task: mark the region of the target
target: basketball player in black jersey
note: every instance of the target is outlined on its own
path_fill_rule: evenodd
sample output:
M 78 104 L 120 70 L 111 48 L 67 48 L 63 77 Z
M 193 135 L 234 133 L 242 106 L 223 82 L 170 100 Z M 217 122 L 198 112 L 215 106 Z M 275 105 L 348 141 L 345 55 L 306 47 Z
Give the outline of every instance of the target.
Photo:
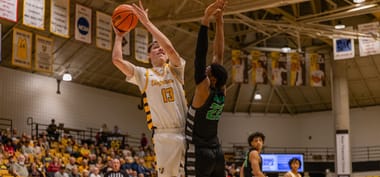
M 198 177 L 225 177 L 225 165 L 224 156 L 217 135 L 218 122 L 224 107 L 224 101 L 226 93 L 226 83 L 228 75 L 226 69 L 222 66 L 223 62 L 224 42 L 223 21 L 222 12 L 224 5 L 224 0 L 217 0 L 207 7 L 203 18 L 201 22 L 201 26 L 199 31 L 196 50 L 195 64 L 194 62 L 196 87 L 193 99 L 189 109 L 186 125 L 186 137 L 188 145 L 187 147 L 186 162 L 185 168 L 187 177 L 195 176 Z M 206 67 L 206 62 L 208 47 L 208 30 L 210 17 L 215 15 L 216 25 L 216 29 L 212 64 Z
M 250 147 L 249 151 L 248 151 L 244 162 L 241 170 L 240 171 L 240 177 L 254 177 L 252 176 L 259 177 L 265 177 L 265 176 L 262 171 L 262 160 L 260 156 L 261 151 L 265 140 L 265 137 L 263 133 L 259 132 L 255 132 L 248 137 L 248 143 Z

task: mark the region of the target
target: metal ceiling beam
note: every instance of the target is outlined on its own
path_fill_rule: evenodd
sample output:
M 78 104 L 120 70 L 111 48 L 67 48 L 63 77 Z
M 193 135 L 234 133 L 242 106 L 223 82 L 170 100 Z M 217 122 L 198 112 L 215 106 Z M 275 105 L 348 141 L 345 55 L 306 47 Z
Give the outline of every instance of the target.
M 237 91 L 236 89 L 234 104 L 233 109 L 233 113 L 236 113 L 238 105 L 239 97 L 240 97 L 241 87 L 242 84 L 240 82 L 238 85 Z
M 274 88 L 274 92 L 275 91 L 277 95 L 280 99 L 282 103 L 285 107 L 289 114 L 294 114 L 294 113 L 289 106 L 286 101 L 283 97 L 282 95 L 277 88 L 278 87 L 274 87 L 273 85 L 270 85 Z M 282 112 L 283 111 L 279 112 L 282 113 Z
M 255 98 L 255 93 L 257 89 L 257 84 L 255 84 L 252 94 L 250 100 L 248 110 L 248 114 L 251 114 L 251 109 L 253 105 L 254 100 L 255 102 L 254 96 Z
M 229 3 L 225 10 L 224 15 L 229 15 L 253 11 L 278 7 L 298 3 L 307 2 L 311 0 L 274 0 L 256 1 L 248 0 L 244 2 L 240 1 L 235 3 Z M 177 15 L 182 18 L 172 19 L 168 19 L 168 17 L 167 16 L 161 17 L 157 19 L 152 19 L 152 22 L 157 25 L 163 25 L 181 23 L 185 23 L 189 22 L 198 21 L 202 18 L 204 11 L 203 9 L 190 13 L 186 11 L 181 14 Z
M 273 93 L 274 93 L 274 89 L 272 86 L 271 89 L 269 97 L 267 103 L 266 101 L 265 109 L 265 113 L 267 113 L 269 109 L 271 101 L 272 101 Z
M 326 11 L 315 15 L 301 17 L 297 19 L 298 22 L 309 23 L 316 23 L 333 20 L 362 15 L 368 14 L 375 13 L 380 11 L 380 7 L 376 6 L 371 8 L 361 9 L 357 8 L 366 5 L 374 4 L 378 2 L 378 1 L 373 2 L 372 0 L 371 2 L 367 3 L 362 3 L 364 4 L 359 6 L 356 4 L 347 6 L 347 7 L 338 8 L 330 11 Z

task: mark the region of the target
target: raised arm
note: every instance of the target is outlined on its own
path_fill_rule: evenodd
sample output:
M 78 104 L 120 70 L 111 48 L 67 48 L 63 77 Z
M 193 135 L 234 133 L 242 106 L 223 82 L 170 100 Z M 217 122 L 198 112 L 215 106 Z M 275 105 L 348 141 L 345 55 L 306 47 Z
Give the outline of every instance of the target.
M 221 65 L 223 65 L 224 53 L 224 28 L 223 13 L 223 9 L 224 3 L 223 1 L 219 3 L 223 6 L 215 13 L 216 27 L 216 31 L 215 38 L 213 44 L 213 63 L 217 63 Z
M 249 159 L 251 163 L 252 172 L 253 176 L 258 177 L 265 177 L 265 176 L 262 172 L 260 168 L 259 161 L 260 161 L 260 157 L 258 152 L 256 151 L 251 151 L 249 155 Z
M 113 27 L 115 34 L 115 38 L 114 45 L 112 53 L 112 61 L 115 66 L 129 78 L 133 76 L 134 72 L 134 65 L 128 61 L 124 60 L 123 61 L 122 50 L 122 43 L 123 37 L 125 33 L 122 33 L 118 31 L 115 27 Z
M 180 56 L 168 38 L 152 23 L 151 22 L 148 16 L 148 9 L 145 10 L 142 4 L 141 0 L 139 2 L 139 7 L 135 4 L 133 4 L 134 10 L 139 20 L 147 29 L 152 35 L 153 37 L 163 49 L 168 56 L 170 63 L 175 66 L 180 66 L 181 64 L 181 58 Z

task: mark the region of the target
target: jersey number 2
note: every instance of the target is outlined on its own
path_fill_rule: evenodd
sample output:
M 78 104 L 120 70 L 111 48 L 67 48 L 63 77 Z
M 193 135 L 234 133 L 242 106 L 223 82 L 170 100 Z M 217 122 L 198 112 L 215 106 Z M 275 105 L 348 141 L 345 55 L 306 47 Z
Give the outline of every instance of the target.
M 164 103 L 173 102 L 174 102 L 174 97 L 173 88 L 171 87 L 167 88 L 162 88 L 161 91 L 162 96 L 163 100 Z

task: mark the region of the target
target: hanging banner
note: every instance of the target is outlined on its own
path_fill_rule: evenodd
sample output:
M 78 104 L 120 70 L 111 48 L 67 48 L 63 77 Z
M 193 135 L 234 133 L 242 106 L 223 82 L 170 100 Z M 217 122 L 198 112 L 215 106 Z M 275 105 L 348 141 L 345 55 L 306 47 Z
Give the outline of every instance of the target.
M 243 57 L 241 57 L 242 53 L 240 50 L 233 50 L 231 52 L 233 53 L 231 54 L 232 60 L 232 81 L 236 83 L 243 83 L 244 79 L 244 64 Z
M 350 177 L 348 176 L 352 173 L 351 166 L 351 161 L 350 146 L 349 135 L 348 130 L 337 130 L 336 133 L 336 153 L 337 175 L 340 176 L 345 176 Z
M 141 28 L 137 28 L 134 30 L 135 34 L 135 56 L 136 60 L 141 62 L 144 63 L 149 63 L 148 53 L 148 46 L 149 34 L 146 29 Z
M 125 55 L 129 56 L 131 55 L 130 46 L 130 32 L 126 33 L 123 37 L 122 44 L 122 53 Z
M 110 51 L 112 48 L 112 28 L 111 24 L 112 20 L 111 21 L 111 16 L 101 12 L 97 11 L 96 12 L 96 46 L 99 48 Z
M 53 40 L 54 39 L 45 37 L 38 35 L 36 35 L 35 56 L 35 61 L 34 66 L 35 70 L 39 71 L 44 72 L 52 73 L 53 59 Z
M 70 22 L 69 24 L 70 14 L 70 8 L 69 10 L 70 4 L 70 0 L 51 0 L 51 7 L 50 11 L 51 13 L 50 22 L 51 20 L 50 27 L 50 32 L 54 34 L 65 38 L 69 38 L 69 32 L 70 26 L 69 28 Z
M 92 12 L 91 8 L 86 7 L 78 4 L 76 4 L 76 9 L 75 28 L 75 39 L 86 43 L 91 43 L 91 28 Z
M 290 60 L 289 59 L 290 65 L 290 86 L 300 86 L 305 85 L 305 60 L 304 55 L 297 53 L 291 53 L 289 54 Z
M 325 80 L 325 58 L 324 54 L 318 53 L 310 53 L 309 55 L 310 67 L 309 72 L 310 70 L 310 86 L 317 87 L 321 87 L 326 85 Z
M 268 83 L 267 64 L 267 57 L 265 52 L 255 51 L 251 51 L 251 64 L 252 68 L 251 75 L 252 84 L 266 84 Z
M 379 54 L 380 52 L 380 41 L 377 40 L 373 38 L 367 38 L 359 37 L 359 52 L 360 56 L 366 56 L 370 55 Z M 379 35 L 378 31 L 379 27 L 379 22 L 374 22 L 370 23 L 362 24 L 358 25 L 358 32 L 361 33 L 369 34 L 374 37 L 378 37 Z
M 3 19 L 13 22 L 17 22 L 18 20 L 18 0 L 0 0 L 0 18 Z
M 334 59 L 337 60 L 353 58 L 355 55 L 354 39 L 346 38 L 335 38 L 333 39 L 333 43 Z M 346 30 L 351 31 L 353 31 L 353 27 L 347 27 Z
M 22 30 L 15 28 L 14 29 L 13 33 L 12 52 L 12 65 L 13 65 L 29 69 L 31 68 L 31 61 L 32 37 L 32 33 Z
M 41 30 L 45 30 L 44 26 L 45 8 L 45 0 L 24 0 L 23 19 L 23 25 L 25 25 L 29 27 L 36 28 Z
M 276 52 L 272 52 L 270 53 L 271 59 L 271 80 L 273 85 L 286 85 L 288 84 L 287 73 L 287 57 L 285 53 Z

